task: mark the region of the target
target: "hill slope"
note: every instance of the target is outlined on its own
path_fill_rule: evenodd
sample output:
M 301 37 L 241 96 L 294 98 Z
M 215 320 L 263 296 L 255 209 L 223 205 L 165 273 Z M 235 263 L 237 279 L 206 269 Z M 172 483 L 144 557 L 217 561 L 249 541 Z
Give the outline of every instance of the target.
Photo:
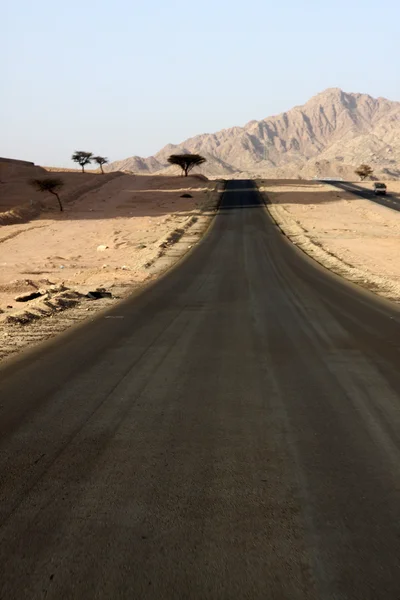
M 147 158 L 134 157 L 113 163 L 107 168 L 133 171 L 139 173 L 165 173 L 177 170 L 168 164 L 167 159 L 170 154 L 182 152 L 199 153 L 207 158 L 207 162 L 200 171 L 211 176 L 307 176 L 352 173 L 355 165 L 364 162 L 370 163 L 378 174 L 400 178 L 400 103 L 363 94 L 346 93 L 336 87 L 324 91 L 311 99 L 305 105 L 296 107 L 287 112 L 259 121 L 251 121 L 243 127 L 235 127 L 212 134 L 202 134 L 189 139 L 178 145 L 169 144 L 154 156 Z

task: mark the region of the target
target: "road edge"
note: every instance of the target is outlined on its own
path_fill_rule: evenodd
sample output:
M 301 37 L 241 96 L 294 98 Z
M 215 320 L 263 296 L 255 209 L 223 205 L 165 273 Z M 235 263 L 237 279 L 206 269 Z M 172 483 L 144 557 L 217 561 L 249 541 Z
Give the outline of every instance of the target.
M 0 323 L 3 329 L 0 333 L 0 369 L 4 368 L 16 360 L 36 350 L 37 346 L 85 325 L 89 321 L 93 321 L 98 317 L 103 318 L 119 304 L 128 298 L 141 294 L 178 266 L 197 246 L 208 234 L 212 227 L 225 189 L 226 181 L 222 179 L 218 179 L 215 186 L 209 193 L 195 220 L 191 217 L 184 227 L 183 232 L 176 240 L 173 236 L 174 232 L 165 240 L 165 246 L 161 248 L 158 256 L 149 266 L 149 278 L 141 283 L 121 285 L 113 288 L 113 296 L 91 300 L 84 295 L 78 293 L 72 303 L 59 303 L 55 311 L 44 311 L 39 297 L 37 311 L 34 303 L 30 303 L 24 312 L 29 316 L 26 320 L 22 319 L 20 324 L 16 323 L 12 324 Z M 69 289 L 68 293 L 73 293 L 74 289 Z M 20 336 L 22 327 L 24 335 Z
M 269 198 L 267 192 L 258 181 L 254 181 L 265 209 L 280 231 L 290 242 L 305 254 L 320 265 L 344 279 L 380 297 L 399 305 L 400 299 L 399 293 L 392 289 L 391 284 L 386 280 L 371 273 L 367 274 L 356 267 L 346 262 L 311 239 L 303 228 L 290 214 L 283 206 L 273 204 Z

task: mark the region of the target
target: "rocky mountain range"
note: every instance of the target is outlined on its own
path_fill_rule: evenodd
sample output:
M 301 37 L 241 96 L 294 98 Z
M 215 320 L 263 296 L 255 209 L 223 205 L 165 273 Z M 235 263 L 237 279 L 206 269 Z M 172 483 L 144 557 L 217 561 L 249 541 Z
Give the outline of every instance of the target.
M 354 178 L 354 168 L 361 163 L 370 164 L 374 169 L 375 174 L 382 178 L 400 178 L 400 103 L 381 98 L 374 98 L 365 94 L 347 93 L 337 88 L 330 88 L 310 99 L 307 103 L 276 116 L 269 117 L 260 121 L 251 121 L 243 127 L 234 127 L 211 134 L 200 134 L 177 145 L 169 144 L 154 156 L 143 158 L 136 156 L 112 163 L 108 166 L 108 170 L 122 170 L 142 174 L 175 172 L 177 167 L 171 167 L 167 161 L 169 155 L 179 153 L 198 153 L 206 157 L 207 163 L 197 171 L 209 176 L 238 177 L 299 177 L 303 178 L 337 176 L 349 179 Z

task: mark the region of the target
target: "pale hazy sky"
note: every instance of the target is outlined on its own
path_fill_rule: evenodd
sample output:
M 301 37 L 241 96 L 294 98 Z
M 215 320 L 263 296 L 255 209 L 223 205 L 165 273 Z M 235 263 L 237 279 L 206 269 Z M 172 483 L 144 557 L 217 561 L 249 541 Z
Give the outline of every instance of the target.
M 161 1 L 103 0 L 18 0 L 2 4 L 0 47 L 2 68 L 0 156 L 31 160 L 39 164 L 69 166 L 72 152 L 78 149 L 105 155 L 114 160 L 134 155 L 148 156 L 168 143 L 177 143 L 198 133 L 211 132 L 275 114 L 302 103 L 327 87 L 340 87 L 346 91 L 361 92 L 400 101 L 400 38 L 399 34 L 400 4 L 399 0 L 339 0 L 328 2 L 317 0 L 203 0 L 199 2 L 176 0 Z

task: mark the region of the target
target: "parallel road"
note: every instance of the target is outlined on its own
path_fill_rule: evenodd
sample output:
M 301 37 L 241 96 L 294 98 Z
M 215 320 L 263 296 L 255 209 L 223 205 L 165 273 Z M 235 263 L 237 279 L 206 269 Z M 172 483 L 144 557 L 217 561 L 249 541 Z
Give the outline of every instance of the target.
M 0 599 L 75 598 L 184 599 L 326 599 L 399 600 L 400 591 L 400 310 L 325 271 L 290 245 L 270 219 L 250 181 L 230 181 L 214 223 L 202 242 L 171 272 L 141 294 L 124 302 L 107 314 L 43 346 L 0 372 Z
M 395 196 L 389 193 L 385 195 L 375 195 L 373 190 L 366 189 L 354 183 L 342 181 L 329 181 L 329 184 L 341 189 L 352 193 L 362 198 L 368 199 L 381 205 L 396 211 L 400 211 L 400 200 L 398 196 Z M 390 189 L 390 183 L 389 186 Z

